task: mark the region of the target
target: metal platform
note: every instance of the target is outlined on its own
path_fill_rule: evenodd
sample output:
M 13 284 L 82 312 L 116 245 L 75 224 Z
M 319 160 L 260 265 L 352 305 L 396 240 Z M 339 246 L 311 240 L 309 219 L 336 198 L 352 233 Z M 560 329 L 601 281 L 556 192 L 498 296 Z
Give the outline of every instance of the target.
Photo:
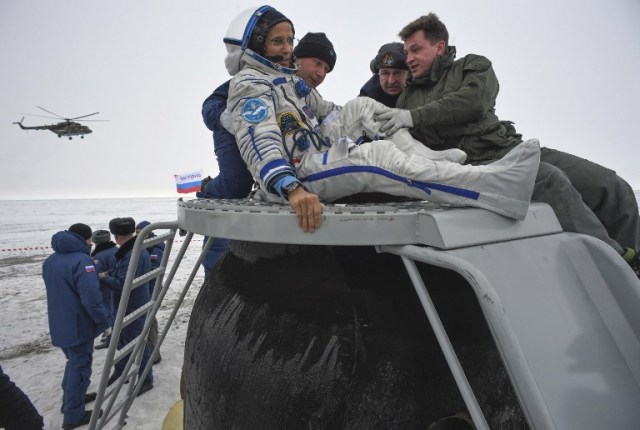
M 449 208 L 425 202 L 410 202 L 379 204 L 353 205 L 328 204 L 324 206 L 321 227 L 312 233 L 305 233 L 298 228 L 291 206 L 260 202 L 248 199 L 232 200 L 200 200 L 178 201 L 178 222 L 182 229 L 204 235 L 259 242 L 319 245 L 351 246 L 358 245 L 397 245 L 420 244 L 442 249 L 450 249 L 556 233 L 562 230 L 551 208 L 545 204 L 532 204 L 524 221 L 516 221 L 478 208 Z
M 143 230 L 134 250 L 139 250 L 147 234 L 157 228 L 178 228 L 188 233 L 180 253 L 184 252 L 193 233 L 210 236 L 182 293 L 183 298 L 213 237 L 259 242 L 313 245 L 373 245 L 380 251 L 399 255 L 403 261 L 477 429 L 489 428 L 416 266 L 416 261 L 450 269 L 463 276 L 475 293 L 529 424 L 534 429 L 637 429 L 640 420 L 640 281 L 613 249 L 599 240 L 579 234 L 563 233 L 553 212 L 546 204 L 532 204 L 524 221 L 515 221 L 481 209 L 467 208 L 447 208 L 422 202 L 356 205 L 325 205 L 321 227 L 313 233 L 303 233 L 297 224 L 295 215 L 288 206 L 245 200 L 178 200 L 178 220 L 173 223 L 152 224 Z M 121 425 L 137 391 L 132 387 L 120 413 Z M 140 357 L 148 331 L 148 322 L 131 355 Z M 153 317 L 170 283 L 169 278 L 154 301 L 149 317 Z M 99 410 L 105 387 L 104 374 L 95 409 Z M 165 337 L 177 308 L 163 330 L 160 342 Z M 115 346 L 112 342 L 109 357 L 113 356 Z M 92 417 L 91 428 L 95 428 L 96 419 Z M 136 362 L 131 367 L 135 374 Z

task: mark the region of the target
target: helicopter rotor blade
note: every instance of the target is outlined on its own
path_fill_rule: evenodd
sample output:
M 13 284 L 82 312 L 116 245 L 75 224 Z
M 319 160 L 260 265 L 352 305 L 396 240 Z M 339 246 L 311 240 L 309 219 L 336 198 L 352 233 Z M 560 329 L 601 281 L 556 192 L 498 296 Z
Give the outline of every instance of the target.
M 23 113 L 20 114 L 22 115 L 36 117 L 43 118 L 45 118 L 59 120 L 61 119 L 59 117 L 55 117 L 39 115 Z
M 55 113 L 43 108 L 39 106 L 35 106 L 42 110 L 56 116 L 57 117 L 61 119 L 67 119 Z
M 98 114 L 100 113 L 98 112 L 94 112 L 96 113 L 93 113 L 85 115 L 72 118 L 67 119 L 69 120 L 74 120 L 84 118 Z

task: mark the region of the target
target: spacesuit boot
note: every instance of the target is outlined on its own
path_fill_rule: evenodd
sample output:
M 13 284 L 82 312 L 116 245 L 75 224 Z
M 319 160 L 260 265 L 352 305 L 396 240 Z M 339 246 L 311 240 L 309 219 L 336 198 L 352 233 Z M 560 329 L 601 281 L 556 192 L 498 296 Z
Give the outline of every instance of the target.
M 409 157 L 410 162 L 406 172 L 408 178 L 413 179 L 409 186 L 421 189 L 428 194 L 427 200 L 439 203 L 481 207 L 511 218 L 522 220 L 526 216 L 536 178 L 540 157 L 539 143 L 537 139 L 531 139 L 520 144 L 514 148 L 501 159 L 493 163 L 479 166 L 461 165 L 454 163 L 422 160 L 422 167 L 420 157 Z

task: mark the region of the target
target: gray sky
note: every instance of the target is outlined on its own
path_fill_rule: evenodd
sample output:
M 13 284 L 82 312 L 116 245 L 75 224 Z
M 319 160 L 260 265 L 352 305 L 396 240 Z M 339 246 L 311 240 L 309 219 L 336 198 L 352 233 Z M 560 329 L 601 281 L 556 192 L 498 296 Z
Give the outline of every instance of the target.
M 77 197 L 177 196 L 173 175 L 200 169 L 212 176 L 218 172 L 210 133 L 201 121 L 201 102 L 228 77 L 223 63 L 225 52 L 222 39 L 230 21 L 240 10 L 260 4 L 250 1 L 147 0 L 102 2 L 82 0 L 3 0 L 0 4 L 1 103 L 0 112 L 0 199 L 27 199 Z M 383 2 L 326 0 L 314 11 L 311 2 L 281 0 L 270 3 L 293 21 L 299 38 L 308 31 L 324 31 L 333 42 L 338 56 L 336 67 L 319 89 L 325 98 L 341 104 L 354 97 L 370 75 L 369 64 L 381 44 L 398 40 L 397 33 L 406 23 L 433 10 L 446 23 L 459 57 L 471 53 L 485 55 L 492 61 L 501 86 L 496 109 L 501 119 L 513 121 L 525 138 L 539 137 L 542 145 L 582 156 L 617 171 L 636 189 L 640 189 L 640 140 L 638 136 L 640 89 L 640 0 L 620 0 L 585 2 L 581 0 L 541 0 L 459 1 L 447 0 Z M 41 114 L 36 104 L 68 118 L 100 111 L 94 118 L 110 122 L 85 123 L 95 131 L 83 139 L 60 139 L 49 131 L 23 131 L 11 122 L 20 120 L 22 113 Z M 49 124 L 55 121 L 26 116 L 23 125 Z

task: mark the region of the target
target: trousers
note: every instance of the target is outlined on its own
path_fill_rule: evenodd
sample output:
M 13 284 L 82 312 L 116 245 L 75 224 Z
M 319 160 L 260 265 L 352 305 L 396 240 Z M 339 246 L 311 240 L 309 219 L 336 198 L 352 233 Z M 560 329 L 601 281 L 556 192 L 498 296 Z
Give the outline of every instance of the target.
M 553 167 L 546 166 L 540 169 L 533 195 L 533 200 L 548 201 L 556 211 L 561 224 L 566 231 L 578 232 L 594 236 L 608 243 L 621 254 L 624 248 L 640 250 L 640 219 L 637 201 L 630 185 L 612 170 L 580 157 L 550 148 L 542 147 L 541 152 L 541 162 Z M 555 199 L 548 182 L 553 182 L 562 188 L 564 197 Z
M 67 359 L 63 378 L 62 382 L 64 411 L 64 424 L 71 424 L 76 423 L 81 420 L 85 413 L 85 396 L 90 383 L 90 379 L 92 372 L 92 364 L 93 342 L 86 342 L 75 346 L 61 348 Z

